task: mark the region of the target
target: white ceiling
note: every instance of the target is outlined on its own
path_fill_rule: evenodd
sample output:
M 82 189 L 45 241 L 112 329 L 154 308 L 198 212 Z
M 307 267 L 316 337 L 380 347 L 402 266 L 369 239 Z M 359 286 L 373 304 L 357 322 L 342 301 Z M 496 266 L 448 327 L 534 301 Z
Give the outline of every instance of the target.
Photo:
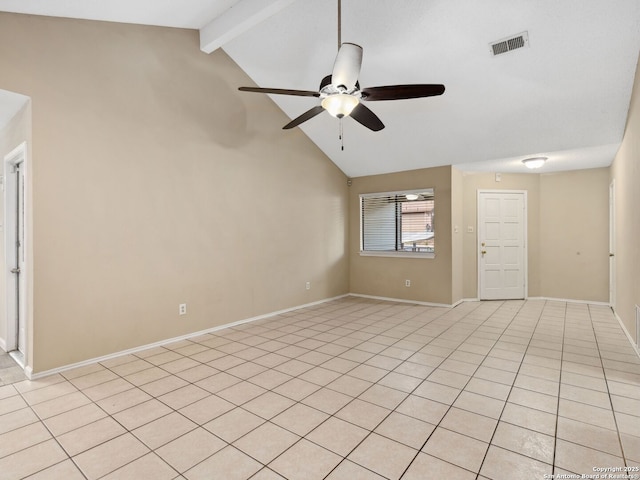
M 199 29 L 237 3 L 240 0 L 107 0 L 0 0 L 0 11 L 49 16 L 75 18 L 116 22 L 195 29 Z
M 343 120 L 345 150 L 340 151 L 339 121 L 324 113 L 303 124 L 301 128 L 349 177 L 444 165 L 456 165 L 470 171 L 526 172 L 519 160 L 543 154 L 550 159 L 539 173 L 610 165 L 623 136 L 640 44 L 640 2 L 636 0 L 408 0 L 343 0 L 342 40 L 360 44 L 365 49 L 360 81 L 362 87 L 409 83 L 442 83 L 447 87 L 443 97 L 367 103 L 386 125 L 386 129 L 373 133 L 349 118 Z M 170 0 L 0 0 L 0 11 L 5 11 L 201 29 L 229 13 L 231 7 L 283 3 L 282 9 L 225 43 L 223 48 L 259 86 L 316 90 L 323 76 L 330 74 L 337 49 L 337 0 L 182 0 L 178 2 Z M 529 46 L 494 58 L 490 53 L 489 43 L 524 31 L 529 33 Z M 317 98 L 271 96 L 291 119 L 317 104 Z M 283 143 L 292 132 L 282 131 Z

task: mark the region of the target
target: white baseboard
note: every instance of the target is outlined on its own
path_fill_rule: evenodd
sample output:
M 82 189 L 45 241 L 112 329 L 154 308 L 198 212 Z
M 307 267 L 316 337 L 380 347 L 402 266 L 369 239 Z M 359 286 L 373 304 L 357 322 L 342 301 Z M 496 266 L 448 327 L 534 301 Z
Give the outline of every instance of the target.
M 350 293 L 349 296 L 378 300 L 402 303 L 406 303 L 418 305 L 438 307 L 442 307 L 451 308 L 457 305 L 462 302 L 462 300 L 453 305 L 449 304 L 434 303 L 430 302 L 425 302 L 413 300 L 400 299 L 388 297 L 375 296 L 355 293 Z
M 22 352 L 18 351 L 19 350 L 16 350 L 9 352 L 9 354 L 20 367 L 24 370 L 25 370 L 25 358 Z
M 300 309 L 328 302 L 349 296 L 349 294 L 342 295 L 317 301 L 249 318 L 221 325 L 207 329 L 167 339 L 98 357 L 40 372 L 34 373 L 31 366 L 25 367 L 25 375 L 31 380 L 37 379 L 95 363 L 105 361 L 122 356 L 137 353 L 152 348 L 214 332 L 228 328 L 272 317 L 278 315 Z
M 614 308 L 613 312 L 616 319 L 617 320 L 630 343 L 636 354 L 640 357 L 640 348 L 636 345 L 634 340 L 632 336 L 627 329 L 622 320 L 618 315 Z
M 567 299 L 562 298 L 546 297 L 528 297 L 524 300 L 540 300 L 560 302 L 569 303 L 594 305 L 610 307 L 609 302 L 605 302 L 585 300 Z
M 479 302 L 479 298 L 464 298 L 452 304 L 445 304 L 367 295 L 350 293 L 273 312 L 233 322 L 171 338 L 98 357 L 40 372 L 34 373 L 31 366 L 26 366 L 25 374 L 30 380 L 34 380 L 73 369 L 119 357 L 124 355 L 133 354 L 152 348 L 214 332 L 228 328 L 268 318 L 285 313 L 304 308 L 325 303 L 350 296 L 384 301 L 445 308 L 453 308 L 465 302 Z M 609 306 L 609 303 L 540 297 L 530 297 L 526 300 L 543 300 Z M 640 353 L 632 340 L 631 336 L 616 313 L 616 318 L 622 327 L 636 353 L 640 356 Z M 0 347 L 4 349 L 4 340 L 0 338 Z

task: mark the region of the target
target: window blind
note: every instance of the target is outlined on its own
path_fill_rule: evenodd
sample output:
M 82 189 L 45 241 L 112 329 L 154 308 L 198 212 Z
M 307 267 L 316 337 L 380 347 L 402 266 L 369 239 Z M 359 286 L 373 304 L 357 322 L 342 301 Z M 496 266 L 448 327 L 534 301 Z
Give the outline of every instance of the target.
M 395 252 L 434 253 L 435 232 L 434 227 L 434 188 L 416 190 L 368 194 L 360 195 L 361 233 L 361 252 Z

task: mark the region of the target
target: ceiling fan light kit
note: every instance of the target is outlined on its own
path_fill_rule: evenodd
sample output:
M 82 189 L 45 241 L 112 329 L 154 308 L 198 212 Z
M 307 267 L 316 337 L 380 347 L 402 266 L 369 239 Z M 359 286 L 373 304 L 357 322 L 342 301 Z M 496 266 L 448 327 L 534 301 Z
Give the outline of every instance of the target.
M 320 97 L 322 103 L 308 110 L 283 127 L 283 129 L 293 128 L 321 113 L 325 110 L 335 117 L 341 119 L 349 116 L 372 131 L 378 131 L 383 129 L 384 125 L 377 115 L 364 105 L 363 101 L 376 101 L 410 99 L 442 95 L 446 89 L 442 84 L 418 84 L 372 87 L 361 89 L 358 80 L 362 64 L 363 50 L 361 46 L 353 43 L 341 43 L 341 4 L 338 0 L 338 39 L 339 49 L 334 64 L 332 74 L 325 77 L 321 82 L 319 91 L 296 90 L 275 88 L 247 87 L 240 87 L 239 90 L 244 91 L 271 94 Z
M 529 158 L 522 160 L 522 162 L 527 168 L 532 169 L 536 169 L 542 167 L 545 163 L 547 159 L 547 157 L 531 157 L 533 158 Z
M 349 116 L 353 110 L 359 103 L 359 99 L 352 95 L 341 93 L 333 94 L 326 97 L 322 100 L 321 105 L 324 109 L 328 111 L 332 116 L 340 119 L 346 116 Z

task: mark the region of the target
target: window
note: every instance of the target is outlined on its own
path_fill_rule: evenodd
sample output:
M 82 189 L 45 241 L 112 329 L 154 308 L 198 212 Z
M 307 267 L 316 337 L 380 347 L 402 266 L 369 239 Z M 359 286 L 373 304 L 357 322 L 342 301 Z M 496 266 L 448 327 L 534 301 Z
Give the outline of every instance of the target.
M 434 228 L 434 188 L 416 190 L 368 194 L 360 194 L 361 230 L 361 254 L 378 255 L 418 256 L 433 257 L 435 233 Z

